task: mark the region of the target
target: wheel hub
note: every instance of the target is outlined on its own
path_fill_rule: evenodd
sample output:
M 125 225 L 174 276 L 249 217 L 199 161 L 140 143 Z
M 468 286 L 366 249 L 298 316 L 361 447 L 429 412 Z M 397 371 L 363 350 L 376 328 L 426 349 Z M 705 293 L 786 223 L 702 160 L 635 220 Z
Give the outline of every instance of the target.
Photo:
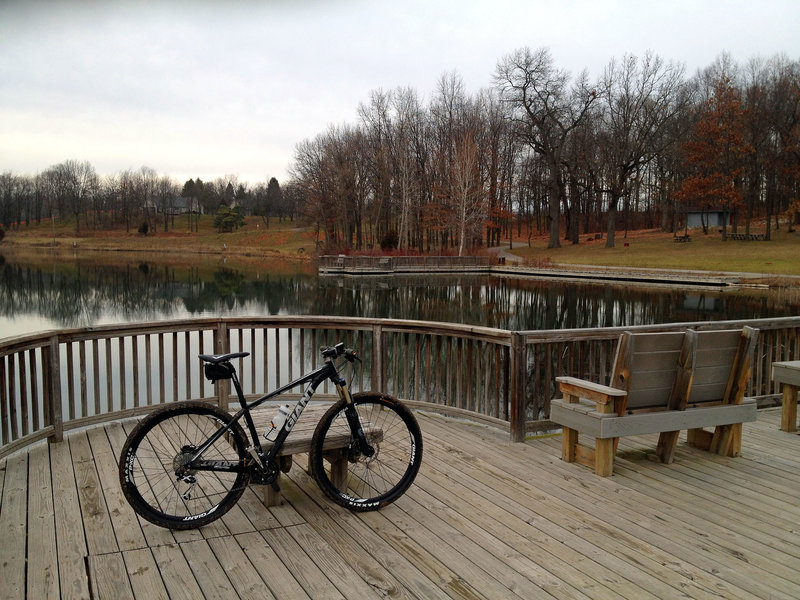
M 183 478 L 187 476 L 194 475 L 196 471 L 185 468 L 191 462 L 196 450 L 193 446 L 183 446 L 180 451 L 173 459 L 173 469 L 178 479 Z

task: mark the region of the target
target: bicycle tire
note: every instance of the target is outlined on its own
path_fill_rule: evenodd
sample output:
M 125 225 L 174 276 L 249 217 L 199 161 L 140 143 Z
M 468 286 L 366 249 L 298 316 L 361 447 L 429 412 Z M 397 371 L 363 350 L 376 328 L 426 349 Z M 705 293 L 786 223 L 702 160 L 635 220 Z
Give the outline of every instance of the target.
M 128 437 L 123 447 L 119 464 L 119 475 L 123 493 L 135 512 L 154 524 L 171 529 L 191 529 L 203 526 L 221 517 L 236 504 L 249 482 L 250 474 L 246 469 L 235 472 L 225 472 L 200 470 L 185 473 L 195 481 L 180 478 L 175 474 L 181 463 L 219 428 L 228 424 L 232 418 L 228 413 L 208 403 L 192 401 L 166 406 L 150 414 L 137 424 Z M 203 459 L 239 462 L 243 467 L 248 456 L 244 432 L 239 423 L 234 423 L 229 432 L 216 441 L 203 455 Z
M 366 392 L 353 395 L 353 404 L 362 427 L 375 451 L 371 458 L 362 454 L 357 440 L 351 434 L 345 412 L 347 404 L 341 399 L 327 411 L 318 424 L 312 438 L 309 460 L 313 478 L 326 496 L 338 504 L 357 512 L 377 510 L 397 500 L 412 485 L 421 464 L 423 444 L 419 425 L 410 410 L 398 400 L 383 394 Z M 347 459 L 346 474 L 339 470 L 333 475 L 331 467 L 336 461 L 331 458 Z

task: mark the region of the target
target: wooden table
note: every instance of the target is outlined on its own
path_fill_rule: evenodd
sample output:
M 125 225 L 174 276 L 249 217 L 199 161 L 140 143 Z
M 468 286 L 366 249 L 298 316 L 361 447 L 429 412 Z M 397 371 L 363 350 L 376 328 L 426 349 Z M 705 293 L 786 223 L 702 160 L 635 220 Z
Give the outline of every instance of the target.
M 797 395 L 800 388 L 800 361 L 773 362 L 772 373 L 772 379 L 777 383 L 782 384 L 782 407 L 781 430 L 791 432 L 797 431 Z

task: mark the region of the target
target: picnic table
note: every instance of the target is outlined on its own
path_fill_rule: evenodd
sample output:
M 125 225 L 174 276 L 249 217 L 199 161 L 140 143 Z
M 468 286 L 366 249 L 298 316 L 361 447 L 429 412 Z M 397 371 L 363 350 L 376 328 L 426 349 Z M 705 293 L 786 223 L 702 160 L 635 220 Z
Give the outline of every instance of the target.
M 764 241 L 766 237 L 764 233 L 752 233 L 748 234 L 744 233 L 727 233 L 726 235 L 729 239 L 741 241 Z

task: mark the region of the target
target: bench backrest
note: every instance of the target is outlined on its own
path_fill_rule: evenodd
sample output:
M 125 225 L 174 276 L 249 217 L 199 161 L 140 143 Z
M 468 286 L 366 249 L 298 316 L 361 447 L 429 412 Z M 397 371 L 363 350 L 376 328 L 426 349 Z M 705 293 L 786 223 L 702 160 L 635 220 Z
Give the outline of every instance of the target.
M 654 333 L 623 333 L 619 341 L 610 386 L 628 391 L 627 410 L 658 408 L 674 405 L 679 396 L 685 396 L 685 390 L 690 389 L 688 405 L 710 402 L 736 402 L 735 396 L 740 400 L 746 385 L 758 330 L 747 327 L 742 330 L 695 331 Z M 690 379 L 679 373 L 691 370 Z
M 685 336 L 684 332 L 639 333 L 624 332 L 619 340 L 610 386 L 628 391 L 627 409 L 631 410 L 662 406 L 666 406 L 672 390 L 678 362 Z
M 735 397 L 738 393 L 740 402 L 748 379 L 754 350 L 758 335 L 758 330 L 746 326 L 743 330 L 691 331 L 686 333 L 696 336 L 695 345 L 694 373 L 689 400 L 689 405 L 713 402 L 738 403 Z

